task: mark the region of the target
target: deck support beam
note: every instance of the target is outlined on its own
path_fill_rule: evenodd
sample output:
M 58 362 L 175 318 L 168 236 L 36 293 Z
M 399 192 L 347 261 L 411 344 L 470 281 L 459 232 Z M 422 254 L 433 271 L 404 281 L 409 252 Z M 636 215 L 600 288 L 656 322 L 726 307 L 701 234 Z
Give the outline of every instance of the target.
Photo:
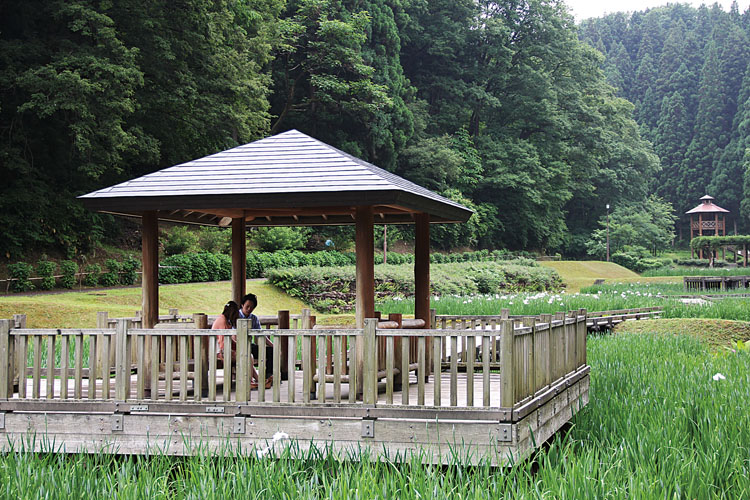
M 375 314 L 374 299 L 374 238 L 373 227 L 374 221 L 372 206 L 357 206 L 355 214 L 355 242 L 356 264 L 356 301 L 355 306 L 356 328 L 364 328 L 366 318 L 373 318 Z M 361 339 L 357 339 L 356 345 L 357 361 L 356 369 L 357 373 L 356 379 L 357 393 L 361 393 L 362 389 L 364 362 L 364 346 Z
M 246 223 L 244 217 L 233 218 L 231 223 L 232 233 L 232 247 L 231 251 L 232 265 L 232 298 L 237 304 L 241 306 L 241 300 L 246 291 Z
M 159 295 L 158 292 L 158 221 L 156 211 L 145 211 L 142 216 L 142 322 L 143 328 L 153 328 L 158 322 Z
M 415 288 L 415 318 L 424 320 L 425 324 L 424 328 L 429 329 L 434 327 L 430 323 L 430 300 L 431 296 L 430 287 L 430 215 L 425 213 L 415 214 L 415 261 L 414 266 Z M 432 348 L 430 339 L 426 346 L 427 359 L 426 362 L 426 373 L 418 375 L 424 376 L 426 381 L 430 373 Z

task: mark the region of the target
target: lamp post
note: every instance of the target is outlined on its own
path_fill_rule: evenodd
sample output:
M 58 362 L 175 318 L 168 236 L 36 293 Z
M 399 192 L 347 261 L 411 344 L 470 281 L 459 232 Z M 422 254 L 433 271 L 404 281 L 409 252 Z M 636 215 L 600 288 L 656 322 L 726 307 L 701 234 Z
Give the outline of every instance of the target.
M 609 213 L 610 205 L 606 204 L 607 215 L 606 232 L 606 239 L 607 237 L 606 246 L 606 259 L 608 263 L 610 260 L 610 250 L 609 229 Z

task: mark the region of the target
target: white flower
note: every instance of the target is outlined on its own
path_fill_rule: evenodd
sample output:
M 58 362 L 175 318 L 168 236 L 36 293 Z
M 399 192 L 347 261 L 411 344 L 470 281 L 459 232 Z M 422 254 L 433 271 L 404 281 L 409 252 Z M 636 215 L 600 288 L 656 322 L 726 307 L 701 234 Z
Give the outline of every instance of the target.
M 726 378 L 723 374 L 719 373 L 717 373 L 712 377 L 714 381 L 725 380 Z

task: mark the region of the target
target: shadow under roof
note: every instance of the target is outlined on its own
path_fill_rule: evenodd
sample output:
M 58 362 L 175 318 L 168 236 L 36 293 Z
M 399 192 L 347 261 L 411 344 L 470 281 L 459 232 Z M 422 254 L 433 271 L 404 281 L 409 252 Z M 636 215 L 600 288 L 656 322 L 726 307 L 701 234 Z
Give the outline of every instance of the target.
M 466 222 L 473 212 L 462 205 L 295 130 L 283 133 L 198 159 L 190 161 L 78 197 L 88 209 L 118 215 L 140 217 L 144 211 L 156 211 L 160 220 L 208 225 L 228 225 L 231 218 L 244 217 L 250 226 L 334 225 L 354 224 L 355 206 L 373 206 L 376 224 L 414 223 L 413 213 L 429 213 L 431 222 Z

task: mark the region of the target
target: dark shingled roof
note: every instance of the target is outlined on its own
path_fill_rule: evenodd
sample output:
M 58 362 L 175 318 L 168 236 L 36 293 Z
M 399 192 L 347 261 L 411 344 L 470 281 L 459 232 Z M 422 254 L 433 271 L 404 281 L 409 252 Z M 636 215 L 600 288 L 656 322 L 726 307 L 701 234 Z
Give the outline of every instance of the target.
M 245 216 L 249 225 L 296 225 L 353 224 L 354 206 L 373 205 L 377 223 L 413 223 L 412 213 L 430 213 L 432 222 L 465 222 L 473 212 L 468 208 L 295 130 L 283 133 L 165 169 L 78 197 L 88 209 L 127 216 L 139 216 L 143 211 L 157 210 L 159 219 L 210 225 L 227 225 L 228 218 Z

